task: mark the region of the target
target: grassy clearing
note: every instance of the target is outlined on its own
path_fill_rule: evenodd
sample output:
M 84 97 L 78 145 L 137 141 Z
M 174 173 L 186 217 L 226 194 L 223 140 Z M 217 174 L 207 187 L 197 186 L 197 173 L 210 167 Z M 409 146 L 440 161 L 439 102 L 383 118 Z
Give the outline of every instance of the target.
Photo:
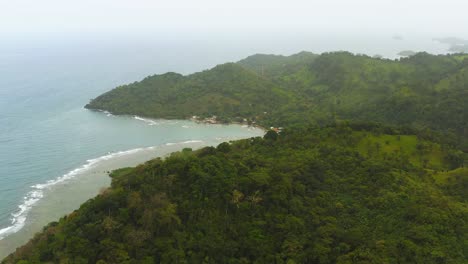
M 358 144 L 358 151 L 367 156 L 374 155 L 378 155 L 379 157 L 392 156 L 402 156 L 407 157 L 412 164 L 416 166 L 428 169 L 439 170 L 446 169 L 448 166 L 444 160 L 444 153 L 439 144 L 434 143 L 418 139 L 415 135 L 374 135 L 372 134 L 359 132 L 361 139 Z
M 443 185 L 445 185 L 451 182 L 456 180 L 456 178 L 461 178 L 459 177 L 468 178 L 468 168 L 458 168 L 458 169 L 447 171 L 438 172 L 438 173 L 434 175 L 434 178 L 438 184 Z

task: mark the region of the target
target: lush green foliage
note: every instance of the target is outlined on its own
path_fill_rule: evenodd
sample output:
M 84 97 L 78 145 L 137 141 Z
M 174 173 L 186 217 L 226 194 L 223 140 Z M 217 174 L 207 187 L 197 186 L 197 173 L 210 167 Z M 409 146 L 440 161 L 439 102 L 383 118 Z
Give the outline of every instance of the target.
M 294 73 L 301 70 L 303 66 L 311 63 L 319 56 L 309 52 L 304 51 L 290 56 L 257 54 L 250 56 L 238 62 L 242 66 L 252 71 L 261 76 L 272 78 L 276 78 L 276 77 Z
M 186 76 L 173 73 L 151 76 L 139 82 L 119 87 L 92 100 L 86 108 L 106 110 L 118 114 L 132 114 L 160 118 L 210 117 L 214 115 L 226 122 L 247 119 L 264 126 L 282 126 L 286 129 L 279 134 L 269 130 L 264 137 L 238 141 L 195 151 L 186 149 L 164 160 L 156 159 L 134 168 L 121 169 L 112 173 L 112 188 L 82 205 L 80 209 L 47 227 L 31 241 L 6 259 L 4 263 L 185 263 L 468 263 L 468 172 L 466 167 L 468 124 L 468 59 L 465 55 L 435 56 L 423 53 L 395 61 L 354 55 L 344 52 L 317 55 L 303 52 L 292 56 L 254 55 L 239 62 L 220 65 L 210 70 Z M 388 123 L 389 127 L 374 122 Z
M 462 197 L 450 195 L 450 187 L 445 188 L 447 179 L 434 183 L 449 165 L 445 160 L 450 150 L 412 135 L 382 134 L 382 129 L 358 130 L 345 124 L 321 129 L 287 130 L 279 135 L 268 133 L 264 139 L 254 138 L 202 149 L 194 152 L 189 149 L 173 154 L 165 160 L 155 159 L 133 169 L 122 169 L 113 173 L 112 188 L 81 206 L 77 211 L 46 228 L 29 243 L 7 259 L 6 263 L 24 260 L 28 263 L 50 262 L 73 263 L 467 263 L 468 237 L 468 208 Z M 432 158 L 428 166 L 420 162 L 421 154 Z M 426 151 L 421 151 L 420 145 L 426 145 Z

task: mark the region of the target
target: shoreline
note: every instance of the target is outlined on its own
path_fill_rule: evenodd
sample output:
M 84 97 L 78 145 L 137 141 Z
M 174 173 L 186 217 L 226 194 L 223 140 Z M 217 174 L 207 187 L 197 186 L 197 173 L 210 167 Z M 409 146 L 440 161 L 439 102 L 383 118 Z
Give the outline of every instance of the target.
M 100 112 L 109 116 L 131 117 L 135 119 L 149 123 L 149 125 L 156 125 L 157 121 L 174 121 L 179 120 L 190 121 L 194 122 L 198 124 L 215 125 L 237 125 L 246 126 L 249 128 L 254 128 L 259 129 L 266 133 L 269 129 L 255 123 L 249 125 L 248 122 L 243 122 L 231 121 L 226 123 L 216 120 L 216 116 L 209 118 L 201 118 L 197 116 L 188 117 L 184 118 L 158 118 L 135 114 L 116 114 L 110 111 L 101 109 L 90 108 L 84 107 L 84 108 L 90 111 Z M 155 121 L 156 123 L 151 123 Z
M 96 158 L 89 159 L 83 164 L 66 173 L 61 176 L 43 183 L 36 184 L 32 186 L 32 191 L 25 196 L 25 199 L 19 207 L 19 215 L 16 211 L 17 217 L 22 217 L 21 224 L 16 218 L 11 225 L 2 230 L 9 229 L 0 241 L 0 260 L 16 250 L 14 249 L 25 244 L 37 233 L 41 231 L 43 227 L 51 222 L 55 221 L 79 208 L 83 203 L 99 194 L 105 188 L 109 188 L 111 181 L 108 172 L 117 169 L 127 167 L 133 167 L 156 158 L 163 158 L 174 152 L 180 151 L 184 148 L 198 149 L 208 146 L 215 146 L 223 142 L 248 138 L 246 134 L 246 136 L 219 137 L 202 140 L 195 139 L 178 142 L 168 142 L 160 145 L 141 148 L 130 149 L 106 154 Z M 33 197 L 35 199 L 33 203 L 29 204 L 27 199 L 29 194 L 34 192 L 36 195 L 39 190 L 42 195 Z M 260 129 L 258 136 L 264 132 Z M 157 122 L 157 120 L 147 120 L 153 122 Z

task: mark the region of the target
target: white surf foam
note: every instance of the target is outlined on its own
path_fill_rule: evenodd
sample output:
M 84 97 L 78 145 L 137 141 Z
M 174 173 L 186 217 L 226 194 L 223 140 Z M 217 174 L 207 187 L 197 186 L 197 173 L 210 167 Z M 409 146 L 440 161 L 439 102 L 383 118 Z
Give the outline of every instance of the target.
M 107 116 L 110 117 L 114 115 L 110 112 L 106 110 L 97 109 L 96 111 L 101 112 Z
M 36 190 L 30 192 L 24 197 L 24 201 L 19 207 L 18 211 L 12 214 L 11 225 L 7 227 L 0 230 L 0 240 L 4 239 L 5 237 L 9 235 L 17 232 L 23 228 L 25 224 L 27 214 L 34 204 L 38 202 L 43 196 L 43 192 Z
M 200 140 L 189 140 L 187 141 L 175 143 L 167 143 L 164 145 L 169 146 L 181 144 L 198 143 L 202 143 L 204 141 Z
M 134 119 L 145 122 L 146 123 L 151 126 L 155 125 L 159 125 L 159 123 L 151 119 L 148 119 L 137 116 L 134 116 Z

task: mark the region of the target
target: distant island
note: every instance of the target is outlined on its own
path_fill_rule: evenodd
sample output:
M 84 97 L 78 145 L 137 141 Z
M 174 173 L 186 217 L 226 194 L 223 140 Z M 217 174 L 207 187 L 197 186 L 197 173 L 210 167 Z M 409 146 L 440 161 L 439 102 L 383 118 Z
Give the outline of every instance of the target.
M 441 43 L 447 44 L 450 46 L 449 47 L 448 51 L 458 53 L 468 53 L 468 40 L 463 39 L 454 37 L 449 37 L 445 38 L 434 38 L 434 41 L 437 41 Z
M 434 38 L 433 40 L 441 43 L 453 45 L 468 44 L 468 40 L 462 39 L 463 38 L 451 37 L 448 37 L 444 38 Z
M 112 186 L 74 212 L 47 226 L 28 243 L 6 258 L 2 263 L 316 263 L 326 264 L 339 263 L 466 263 L 468 234 L 468 89 L 468 54 L 436 55 L 416 53 L 397 60 L 389 60 L 343 52 L 317 54 L 302 52 L 291 56 L 257 54 L 234 63 L 226 63 L 201 72 L 188 75 L 169 73 L 150 76 L 138 82 L 120 86 L 91 100 L 86 109 L 167 119 L 195 119 L 207 122 L 242 122 L 269 128 L 264 136 L 220 144 L 195 151 L 187 148 L 164 159 L 155 159 L 133 168 L 124 168 L 111 173 Z
M 468 44 L 458 44 L 456 45 L 452 45 L 449 49 L 449 51 L 459 53 L 468 53 Z
M 409 50 L 406 50 L 399 52 L 397 55 L 404 57 L 408 57 L 413 56 L 416 54 L 417 54 L 417 52 Z

